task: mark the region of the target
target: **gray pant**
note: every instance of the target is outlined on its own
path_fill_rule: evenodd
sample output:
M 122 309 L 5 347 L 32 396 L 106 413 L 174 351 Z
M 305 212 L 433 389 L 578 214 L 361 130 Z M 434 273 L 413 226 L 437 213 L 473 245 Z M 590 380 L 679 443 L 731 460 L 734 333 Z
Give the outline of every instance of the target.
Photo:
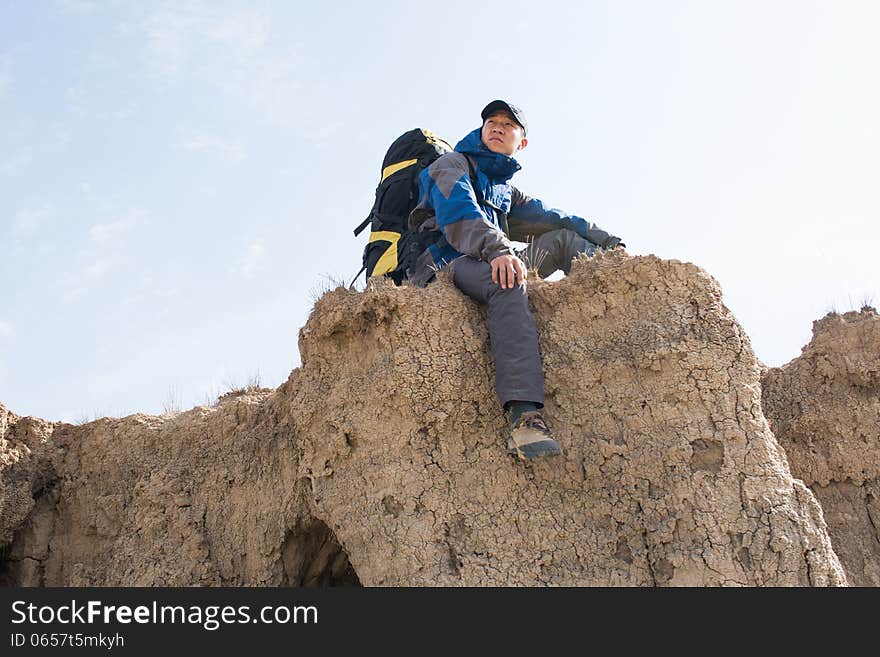
M 528 303 L 526 288 L 520 287 L 505 289 L 492 281 L 491 266 L 486 262 L 462 255 L 451 263 L 453 283 L 467 295 L 480 303 L 488 305 L 488 326 L 492 351 L 496 370 L 496 392 L 503 407 L 510 401 L 532 401 L 543 407 L 544 397 L 544 385 L 541 356 L 536 328 Z M 561 229 L 543 234 L 530 243 L 519 255 L 531 269 L 537 266 L 541 278 L 548 276 L 559 268 L 567 275 L 571 267 L 571 260 L 579 253 L 593 254 L 597 247 L 571 230 Z
M 454 284 L 467 295 L 479 302 L 488 305 L 488 325 L 490 340 L 496 371 L 496 392 L 503 407 L 512 400 L 531 401 L 543 406 L 544 397 L 542 365 L 536 328 L 531 313 L 525 288 L 518 287 L 504 289 L 492 281 L 491 266 L 486 262 L 463 255 L 452 262 Z
M 581 253 L 594 254 L 598 247 L 573 231 L 566 229 L 560 229 L 545 233 L 532 240 L 526 248 L 518 252 L 519 257 L 524 261 L 528 269 L 537 269 L 540 276 L 545 279 L 558 269 L 567 275 L 570 271 L 572 259 Z

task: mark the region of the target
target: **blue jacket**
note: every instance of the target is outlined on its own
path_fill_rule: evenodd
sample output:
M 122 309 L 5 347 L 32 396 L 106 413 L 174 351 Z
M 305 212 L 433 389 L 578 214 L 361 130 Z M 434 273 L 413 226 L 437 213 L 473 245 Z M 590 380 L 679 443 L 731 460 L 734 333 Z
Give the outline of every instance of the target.
M 511 241 L 525 241 L 528 237 L 563 228 L 571 229 L 598 246 L 609 249 L 621 241 L 582 218 L 548 206 L 540 200 L 526 196 L 508 182 L 522 166 L 512 157 L 491 151 L 481 142 L 481 128 L 471 132 L 456 145 L 454 152 L 442 155 L 419 175 L 419 202 L 410 216 L 410 227 L 417 231 L 439 230 L 446 239 L 425 251 L 410 271 L 410 279 L 417 285 L 425 285 L 437 270 L 441 269 L 462 254 L 488 262 L 501 255 L 515 254 Z M 472 184 L 468 159 L 475 165 L 476 182 L 482 192 L 483 204 L 479 203 Z M 506 217 L 508 234 L 501 228 Z

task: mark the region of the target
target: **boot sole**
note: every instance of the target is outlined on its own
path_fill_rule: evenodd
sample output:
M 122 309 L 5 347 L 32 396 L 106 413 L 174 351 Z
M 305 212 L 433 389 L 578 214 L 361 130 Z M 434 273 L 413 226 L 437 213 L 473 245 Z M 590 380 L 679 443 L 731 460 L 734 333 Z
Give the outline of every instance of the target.
M 517 455 L 521 460 L 529 460 L 537 458 L 562 455 L 562 451 L 558 442 L 554 440 L 545 440 L 531 443 L 518 447 L 512 445 L 508 441 L 508 453 Z

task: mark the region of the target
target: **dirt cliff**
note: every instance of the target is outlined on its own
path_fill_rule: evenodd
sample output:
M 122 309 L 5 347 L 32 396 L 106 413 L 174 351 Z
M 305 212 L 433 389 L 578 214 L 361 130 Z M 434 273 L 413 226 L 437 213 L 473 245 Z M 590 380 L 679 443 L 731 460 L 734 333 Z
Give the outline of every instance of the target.
M 455 290 L 445 276 L 424 291 L 380 283 L 361 293 L 340 288 L 322 296 L 300 334 L 302 364 L 278 390 L 242 395 L 168 418 L 138 415 L 74 426 L 16 417 L 0 406 L 0 542 L 6 544 L 2 570 L 8 583 L 40 585 L 281 585 L 296 584 L 437 585 L 840 585 L 847 583 L 815 496 L 792 472 L 761 411 L 760 369 L 744 332 L 722 302 L 718 284 L 695 265 L 616 253 L 578 262 L 562 281 L 529 283 L 546 372 L 546 415 L 564 447 L 562 458 L 522 463 L 505 454 L 506 421 L 496 400 L 484 310 Z
M 808 485 L 820 501 L 835 551 L 839 556 L 851 585 L 880 587 L 880 317 L 873 308 L 866 307 L 860 312 L 832 313 L 814 323 L 812 341 L 804 348 L 800 357 L 782 367 L 769 370 L 763 378 L 763 401 L 765 412 L 778 439 L 785 448 L 793 473 Z

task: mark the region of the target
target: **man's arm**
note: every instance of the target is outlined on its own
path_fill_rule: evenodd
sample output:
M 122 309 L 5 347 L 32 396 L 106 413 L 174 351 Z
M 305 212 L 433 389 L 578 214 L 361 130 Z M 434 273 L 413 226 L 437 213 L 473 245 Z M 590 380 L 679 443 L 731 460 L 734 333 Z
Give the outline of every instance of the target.
M 461 253 L 489 262 L 502 255 L 514 255 L 514 249 L 507 237 L 496 224 L 490 221 L 478 203 L 470 178 L 470 171 L 464 155 L 457 153 L 450 153 L 442 156 L 429 166 L 420 179 L 420 185 L 428 188 L 421 191 L 430 196 L 430 202 L 434 210 L 437 228 L 442 231 L 448 243 Z
M 570 215 L 561 210 L 549 207 L 543 201 L 528 196 L 513 187 L 511 207 L 508 220 L 511 238 L 517 241 L 527 241 L 528 237 L 563 228 L 572 230 L 599 247 L 610 249 L 622 244 L 621 239 L 603 230 L 595 224 L 575 215 Z

